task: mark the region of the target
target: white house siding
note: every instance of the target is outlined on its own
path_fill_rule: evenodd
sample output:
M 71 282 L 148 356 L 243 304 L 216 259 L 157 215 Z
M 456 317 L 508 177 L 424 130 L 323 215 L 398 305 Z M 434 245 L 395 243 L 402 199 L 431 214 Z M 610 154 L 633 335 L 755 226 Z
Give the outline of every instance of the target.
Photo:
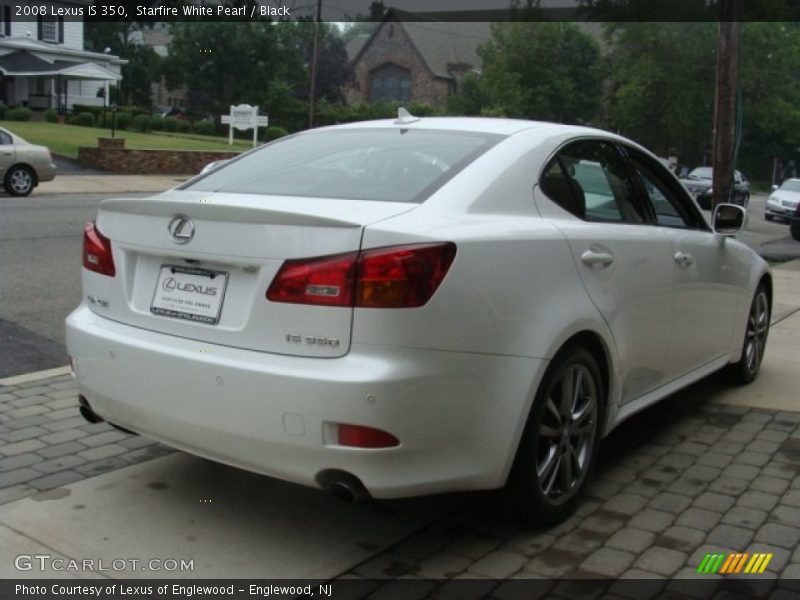
M 83 21 L 64 21 L 64 40 L 63 44 L 53 44 L 60 47 L 77 50 L 84 50 L 84 25 Z M 36 20 L 19 20 L 13 16 L 14 7 L 12 4 L 11 32 L 9 37 L 27 37 L 34 40 L 38 39 L 38 26 Z M 71 6 L 64 3 L 63 6 Z M 0 3 L 1 6 L 6 3 Z M 57 5 L 60 3 L 52 3 Z

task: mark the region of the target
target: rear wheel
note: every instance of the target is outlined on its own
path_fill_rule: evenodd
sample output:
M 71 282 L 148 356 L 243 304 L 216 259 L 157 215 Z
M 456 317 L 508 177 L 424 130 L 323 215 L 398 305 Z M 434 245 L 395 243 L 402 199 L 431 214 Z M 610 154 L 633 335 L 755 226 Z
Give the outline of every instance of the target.
M 768 221 L 774 221 L 774 216 L 768 213 L 765 213 L 765 220 Z
M 593 355 L 583 348 L 574 346 L 563 349 L 552 362 L 538 391 L 519 447 L 507 488 L 510 500 L 516 510 L 525 520 L 535 524 L 555 524 L 566 518 L 573 512 L 593 466 L 599 440 L 600 417 L 604 399 L 604 391 L 598 365 Z
M 35 186 L 35 175 L 29 167 L 23 166 L 13 166 L 6 174 L 4 181 L 4 186 L 8 194 L 14 196 L 26 196 L 30 194 Z
M 790 231 L 791 235 L 794 240 L 800 241 L 800 221 L 792 221 L 790 225 Z
M 746 328 L 742 354 L 741 359 L 736 363 L 729 366 L 735 383 L 746 384 L 755 380 L 758 375 L 762 363 L 768 335 L 770 322 L 770 312 L 769 299 L 763 283 L 758 288 L 752 301 Z

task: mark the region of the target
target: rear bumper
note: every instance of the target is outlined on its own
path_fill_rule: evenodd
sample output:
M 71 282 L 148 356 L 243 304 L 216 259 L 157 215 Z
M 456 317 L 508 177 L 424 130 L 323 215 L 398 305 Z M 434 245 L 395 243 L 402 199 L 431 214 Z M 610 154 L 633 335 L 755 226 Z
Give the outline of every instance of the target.
M 496 488 L 503 485 L 524 423 L 532 394 L 547 364 L 543 360 L 355 344 L 346 356 L 332 359 L 283 356 L 208 344 L 144 330 L 104 319 L 82 305 L 67 318 L 67 346 L 75 362 L 78 388 L 98 414 L 109 421 L 172 446 L 220 462 L 310 486 L 317 486 L 315 478 L 322 470 L 335 469 L 356 475 L 374 498 L 391 498 L 461 490 Z M 380 428 L 398 437 L 399 447 L 376 450 L 349 448 L 336 445 L 336 422 Z

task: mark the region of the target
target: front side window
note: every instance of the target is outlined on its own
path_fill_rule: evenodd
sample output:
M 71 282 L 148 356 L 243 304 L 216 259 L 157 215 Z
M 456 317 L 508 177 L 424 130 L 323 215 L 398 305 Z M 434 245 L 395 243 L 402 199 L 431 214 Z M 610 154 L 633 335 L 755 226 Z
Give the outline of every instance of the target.
M 644 223 L 645 217 L 642 208 L 637 201 L 635 192 L 624 162 L 618 151 L 610 143 L 599 141 L 582 141 L 571 144 L 559 152 L 546 169 L 541 183 L 543 192 L 563 208 L 579 218 L 590 221 L 609 222 Z
M 308 132 L 284 138 L 246 155 L 181 188 L 196 191 L 383 201 L 418 203 L 422 201 L 476 158 L 505 137 L 500 135 L 467 132 L 386 128 L 382 129 L 348 129 Z
M 648 203 L 658 225 L 680 228 L 706 228 L 695 211 L 691 207 L 685 193 L 672 178 L 663 166 L 635 148 L 626 147 L 625 151 L 630 158 L 635 174 L 638 178 L 645 195 L 645 202 Z

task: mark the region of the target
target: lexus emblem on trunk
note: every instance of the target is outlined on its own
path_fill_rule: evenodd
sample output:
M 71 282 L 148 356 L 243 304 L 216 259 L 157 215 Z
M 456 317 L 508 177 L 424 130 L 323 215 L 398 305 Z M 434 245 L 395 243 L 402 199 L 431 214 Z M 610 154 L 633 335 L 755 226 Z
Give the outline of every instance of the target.
M 195 227 L 193 221 L 188 217 L 184 215 L 178 215 L 171 220 L 168 226 L 168 230 L 173 242 L 177 244 L 186 244 L 194 237 Z

